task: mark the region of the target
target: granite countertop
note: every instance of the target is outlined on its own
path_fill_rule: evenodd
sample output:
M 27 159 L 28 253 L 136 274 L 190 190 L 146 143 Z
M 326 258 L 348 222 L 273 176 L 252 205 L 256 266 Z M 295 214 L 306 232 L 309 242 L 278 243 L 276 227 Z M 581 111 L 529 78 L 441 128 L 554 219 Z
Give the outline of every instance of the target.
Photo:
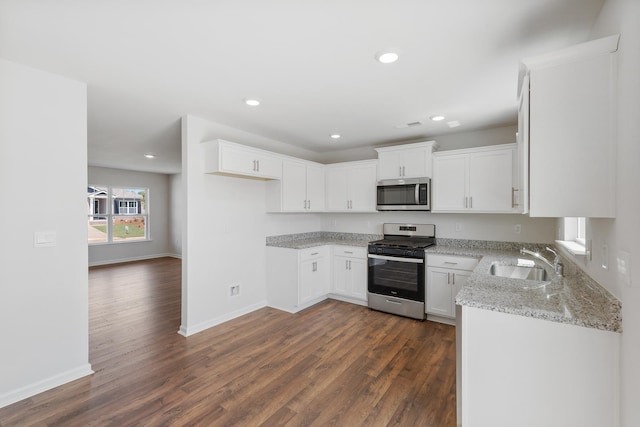
M 309 233 L 304 233 L 274 236 L 268 236 L 266 239 L 266 245 L 269 246 L 293 249 L 305 249 L 313 247 L 328 245 L 340 245 L 366 248 L 369 242 L 381 239 L 382 235 L 369 234 L 347 233 L 323 232 L 311 232 Z
M 448 239 L 437 238 L 436 245 L 426 249 L 427 254 L 441 254 L 474 257 L 480 260 L 464 286 L 456 297 L 456 303 L 460 305 L 608 331 L 622 332 L 621 303 L 605 289 L 579 269 L 573 262 L 565 257 L 561 257 L 564 268 L 564 277 L 557 276 L 550 267 L 530 256 L 520 254 L 518 250 L 522 247 L 545 254 L 545 246 L 554 246 L 549 244 L 536 244 L 512 242 L 500 242 Z M 374 235 L 351 233 L 313 232 L 266 237 L 267 246 L 295 249 L 306 249 L 311 247 L 327 245 L 344 245 L 358 247 L 366 247 L 369 241 L 382 239 L 381 235 Z M 519 258 L 534 260 L 538 266 L 544 268 L 551 279 L 550 283 L 544 285 L 540 282 L 489 275 L 490 264 L 497 262 L 506 265 L 516 265 Z
M 565 273 L 563 277 L 557 276 L 550 267 L 530 256 L 520 254 L 518 248 L 524 246 L 530 249 L 544 254 L 544 247 L 550 245 L 514 244 L 507 243 L 501 246 L 483 248 L 471 246 L 465 247 L 455 243 L 449 246 L 438 243 L 438 245 L 427 249 L 427 254 L 433 253 L 476 257 L 481 259 L 463 288 L 456 297 L 456 303 L 460 305 L 518 315 L 608 331 L 622 332 L 621 303 L 604 288 L 584 273 L 569 259 L 562 257 Z M 551 279 L 549 283 L 495 276 L 489 274 L 492 263 L 496 262 L 506 265 L 517 265 L 518 258 L 534 260 L 538 266 L 544 268 Z

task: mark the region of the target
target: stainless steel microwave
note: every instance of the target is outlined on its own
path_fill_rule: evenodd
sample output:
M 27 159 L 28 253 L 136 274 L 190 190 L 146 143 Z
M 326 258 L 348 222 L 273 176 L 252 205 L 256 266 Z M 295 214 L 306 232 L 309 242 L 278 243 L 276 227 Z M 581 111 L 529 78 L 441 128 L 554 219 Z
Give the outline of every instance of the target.
M 412 178 L 408 179 L 398 179 L 380 180 L 377 184 L 377 210 L 382 211 L 429 211 L 431 203 L 431 187 L 429 178 Z

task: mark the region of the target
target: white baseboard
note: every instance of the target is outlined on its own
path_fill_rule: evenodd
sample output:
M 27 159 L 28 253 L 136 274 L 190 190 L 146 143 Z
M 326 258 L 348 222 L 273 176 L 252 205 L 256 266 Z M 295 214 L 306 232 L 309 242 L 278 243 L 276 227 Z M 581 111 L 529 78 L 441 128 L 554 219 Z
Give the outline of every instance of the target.
M 95 372 L 91 369 L 91 365 L 88 363 L 77 368 L 67 371 L 46 379 L 37 382 L 20 388 L 16 390 L 0 395 L 0 408 L 7 406 L 11 404 L 67 383 L 92 374 Z
M 89 266 L 97 266 L 114 264 L 153 259 L 167 257 L 177 258 L 181 259 L 181 255 L 177 254 L 164 253 L 162 254 L 157 254 L 140 256 L 107 260 L 99 261 L 89 261 Z
M 368 307 L 368 302 L 365 300 L 363 300 L 356 298 L 330 293 L 328 296 L 329 298 L 340 301 L 349 303 L 363 306 Z
M 177 334 L 187 337 L 212 327 L 223 323 L 249 313 L 267 306 L 267 301 L 262 301 L 260 302 L 240 309 L 215 318 L 202 322 L 192 326 L 187 326 L 181 325 Z

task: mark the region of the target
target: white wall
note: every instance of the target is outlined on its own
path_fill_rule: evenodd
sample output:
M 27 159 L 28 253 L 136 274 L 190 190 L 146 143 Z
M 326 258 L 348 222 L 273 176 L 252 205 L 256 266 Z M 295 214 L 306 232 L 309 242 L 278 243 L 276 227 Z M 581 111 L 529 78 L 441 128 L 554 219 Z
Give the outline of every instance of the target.
M 149 219 L 150 241 L 89 245 L 89 265 L 98 265 L 168 256 L 173 253 L 170 244 L 170 175 L 91 166 L 88 169 L 88 185 L 94 185 L 140 187 L 149 188 Z
M 87 146 L 86 84 L 0 59 L 0 192 L 3 202 L 0 216 L 3 232 L 0 242 L 0 273 L 0 333 L 3 343 L 0 353 L 0 407 L 91 373 L 88 357 L 88 295 L 86 214 Z M 56 232 L 56 246 L 34 248 L 34 232 Z
M 183 200 L 182 191 L 182 174 L 174 174 L 169 176 L 169 196 L 170 200 L 169 223 L 169 251 L 174 257 L 182 257 L 182 220 L 184 213 L 184 207 L 181 202 Z
M 592 219 L 587 222 L 587 237 L 593 240 L 593 260 L 576 259 L 577 263 L 591 276 L 606 287 L 622 301 L 623 319 L 621 362 L 621 425 L 627 427 L 640 426 L 640 363 L 640 277 L 640 252 L 638 244 L 640 240 L 640 169 L 638 165 L 640 158 L 640 55 L 640 3 L 636 0 L 606 0 L 592 33 L 593 39 L 617 33 L 621 34 L 618 53 L 617 195 L 617 215 L 615 219 Z M 629 253 L 631 262 L 631 285 L 623 283 L 617 273 L 617 256 L 623 252 Z M 608 271 L 602 268 L 602 247 L 605 243 L 608 247 Z
M 322 231 L 350 232 L 372 234 L 382 234 L 382 224 L 386 222 L 417 223 L 436 224 L 436 237 L 444 238 L 537 243 L 552 243 L 555 238 L 554 230 L 555 218 L 530 218 L 524 215 L 506 214 L 441 214 L 418 212 L 383 212 L 366 214 L 324 214 L 322 218 Z M 521 233 L 515 233 L 515 227 L 518 223 L 521 227 Z M 460 227 L 456 232 L 456 225 Z
M 492 128 L 468 132 L 461 131 L 453 133 L 432 136 L 414 140 L 413 142 L 420 141 L 435 140 L 439 145 L 438 151 L 445 151 L 450 150 L 502 144 L 515 143 L 516 141 L 517 124 Z M 362 147 L 353 149 L 331 151 L 319 154 L 315 160 L 324 163 L 335 163 L 340 162 L 373 159 L 377 159 L 377 153 L 373 147 Z M 515 87 L 514 89 L 514 106 L 516 102 Z M 398 145 L 397 144 L 380 144 L 380 146 L 387 145 Z M 334 144 L 339 147 L 339 141 Z M 410 143 L 410 141 L 401 143 Z
M 181 334 L 189 335 L 244 313 L 260 308 L 266 304 L 266 254 L 265 237 L 269 235 L 295 233 L 319 230 L 321 226 L 320 214 L 265 214 L 266 181 L 204 174 L 201 142 L 212 139 L 221 138 L 247 145 L 257 146 L 277 152 L 291 152 L 285 144 L 188 115 L 183 119 L 182 154 L 182 205 L 186 207 L 182 221 L 183 296 Z M 228 297 L 230 284 L 241 284 L 241 295 L 233 298 Z

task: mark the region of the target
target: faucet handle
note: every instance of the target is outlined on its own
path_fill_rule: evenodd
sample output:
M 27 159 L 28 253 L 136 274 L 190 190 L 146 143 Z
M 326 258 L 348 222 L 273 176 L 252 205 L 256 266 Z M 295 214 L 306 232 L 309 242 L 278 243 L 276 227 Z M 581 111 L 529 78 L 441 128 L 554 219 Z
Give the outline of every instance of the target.
M 560 258 L 558 253 L 552 249 L 548 247 L 546 247 L 546 251 L 547 250 L 554 254 L 555 256 L 555 261 L 556 263 L 559 259 Z

